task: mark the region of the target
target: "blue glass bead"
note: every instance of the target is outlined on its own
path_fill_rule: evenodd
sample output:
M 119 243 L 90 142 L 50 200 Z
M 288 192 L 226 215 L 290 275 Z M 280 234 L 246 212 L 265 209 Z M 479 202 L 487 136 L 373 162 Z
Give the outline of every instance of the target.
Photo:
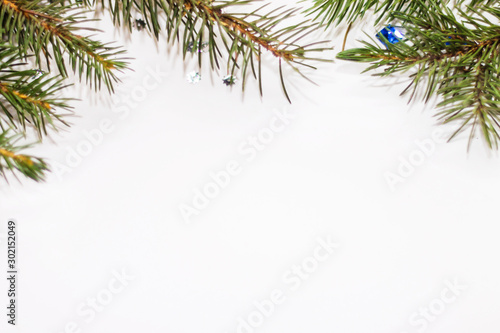
M 376 36 L 385 46 L 387 46 L 386 41 L 387 40 L 389 43 L 393 44 L 397 43 L 402 39 L 404 38 L 404 35 L 400 28 L 394 27 L 389 24 L 389 25 L 381 30 Z M 385 41 L 382 37 L 382 36 L 386 39 L 386 40 Z

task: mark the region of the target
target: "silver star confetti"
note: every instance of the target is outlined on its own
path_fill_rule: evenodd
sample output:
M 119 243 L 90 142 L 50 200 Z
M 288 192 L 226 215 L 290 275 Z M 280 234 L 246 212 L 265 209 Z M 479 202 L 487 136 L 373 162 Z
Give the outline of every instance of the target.
M 236 84 L 237 80 L 237 78 L 235 76 L 231 75 L 226 75 L 222 80 L 223 84 L 227 86 L 230 86 Z
M 196 71 L 192 71 L 187 75 L 187 79 L 189 83 L 194 84 L 199 83 L 201 81 L 201 77 L 200 73 Z

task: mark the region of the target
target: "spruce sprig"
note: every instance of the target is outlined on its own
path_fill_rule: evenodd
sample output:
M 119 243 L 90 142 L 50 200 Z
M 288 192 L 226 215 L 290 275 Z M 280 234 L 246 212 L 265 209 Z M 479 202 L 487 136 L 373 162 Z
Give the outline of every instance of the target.
M 59 76 L 51 77 L 46 73 L 40 75 L 39 71 L 31 69 L 26 69 L 25 57 L 19 54 L 18 46 L 0 42 L 0 175 L 6 177 L 6 171 L 18 171 L 27 177 L 36 180 L 43 180 L 43 174 L 48 168 L 41 159 L 20 154 L 18 151 L 27 147 L 16 143 L 31 129 L 35 130 L 40 139 L 46 134 L 49 127 L 57 129 L 60 124 L 66 125 L 63 116 L 71 111 L 66 99 L 58 97 L 60 91 L 63 87 L 63 78 Z
M 104 86 L 111 92 L 118 79 L 117 73 L 128 67 L 121 48 L 100 42 L 87 34 L 98 31 L 81 26 L 91 21 L 88 14 L 104 8 L 108 10 L 116 26 L 126 26 L 131 30 L 136 17 L 140 15 L 154 38 L 159 39 L 165 36 L 170 43 L 182 42 L 184 58 L 197 46 L 207 43 L 209 61 L 212 69 L 218 69 L 224 60 L 227 74 L 240 76 L 244 90 L 249 76 L 257 78 L 262 95 L 262 61 L 266 53 L 278 58 L 281 83 L 286 98 L 290 101 L 286 88 L 282 65 L 287 64 L 302 76 L 301 67 L 313 68 L 310 61 L 326 61 L 311 54 L 329 49 L 321 41 L 303 45 L 303 38 L 317 30 L 320 24 L 307 20 L 297 23 L 293 20 L 299 9 L 289 8 L 279 8 L 268 10 L 264 6 L 252 11 L 247 10 L 256 0 L 233 0 L 223 1 L 201 0 L 85 0 L 79 2 L 71 0 L 0 0 L 0 25 L 2 41 L 0 48 L 0 131 L 4 140 L 0 148 L 7 151 L 11 135 L 6 135 L 8 129 L 24 136 L 29 128 L 34 128 L 42 139 L 48 127 L 57 128 L 57 124 L 66 124 L 63 115 L 69 108 L 67 100 L 56 97 L 71 72 L 97 90 Z M 47 68 L 50 73 L 33 79 L 34 70 Z M 38 181 L 41 177 L 33 177 L 26 171 L 29 165 L 17 170 Z M 198 60 L 201 67 L 204 58 L 199 52 Z M 31 69 L 24 69 L 27 64 L 31 64 Z
M 126 61 L 120 58 L 124 50 L 81 35 L 85 31 L 96 32 L 96 29 L 80 27 L 81 23 L 88 23 L 86 12 L 68 5 L 62 5 L 58 2 L 48 3 L 41 0 L 0 0 L 0 25 L 3 30 L 2 37 L 12 44 L 18 46 L 20 55 L 24 57 L 34 55 L 34 66 L 39 67 L 46 65 L 50 69 L 54 64 L 62 76 L 68 77 L 68 65 L 81 79 L 85 78 L 87 83 L 99 89 L 102 83 L 111 91 L 113 90 L 113 83 L 117 81 L 116 72 L 126 68 Z
M 316 68 L 309 62 L 316 61 L 331 61 L 312 55 L 332 48 L 325 46 L 325 40 L 303 45 L 301 41 L 320 27 L 320 24 L 307 20 L 297 23 L 290 23 L 298 13 L 300 9 L 281 7 L 267 10 L 267 4 L 251 11 L 246 10 L 256 0 L 235 0 L 223 1 L 201 0 L 103 0 L 99 2 L 86 0 L 87 5 L 93 7 L 97 4 L 109 10 L 115 24 L 131 27 L 136 15 L 141 16 L 145 22 L 147 27 L 156 38 L 160 38 L 161 31 L 165 31 L 168 41 L 173 42 L 178 41 L 182 44 L 184 57 L 203 44 L 207 42 L 209 63 L 213 69 L 220 69 L 221 59 L 225 59 L 227 75 L 234 75 L 238 72 L 242 79 L 242 90 L 249 76 L 255 77 L 258 81 L 261 95 L 263 91 L 261 71 L 263 53 L 268 53 L 279 59 L 279 70 L 282 87 L 286 98 L 290 101 L 283 75 L 282 65 L 286 64 L 302 75 L 299 67 Z M 199 66 L 202 66 L 203 58 L 202 53 L 197 51 Z
M 405 40 L 395 44 L 386 43 L 387 49 L 375 42 L 363 42 L 364 47 L 343 51 L 336 56 L 340 59 L 371 63 L 366 71 L 384 69 L 374 75 L 385 76 L 403 72 L 410 72 L 411 83 L 401 94 L 410 93 L 410 100 L 415 97 L 421 86 L 424 93 L 423 97 L 426 102 L 434 95 L 439 95 L 442 99 L 438 106 L 438 116 L 444 123 L 458 122 L 457 130 L 451 135 L 450 140 L 465 129 L 470 129 L 468 148 L 478 128 L 490 148 L 498 148 L 500 124 L 500 25 L 500 8 L 498 3 L 492 7 L 481 7 L 476 2 L 475 7 L 468 7 L 464 9 L 459 7 L 451 8 L 436 1 L 415 1 L 420 7 L 417 15 L 400 12 L 391 13 L 390 19 L 401 23 L 406 29 Z
M 351 23 L 360 20 L 368 14 L 375 15 L 375 25 L 386 19 L 394 12 L 403 12 L 409 15 L 418 16 L 416 15 L 425 14 L 423 11 L 422 3 L 430 3 L 433 1 L 411 0 L 314 0 L 313 6 L 305 12 L 310 15 L 314 16 L 315 20 L 319 21 L 327 27 L 331 25 L 337 25 L 343 22 Z M 439 3 L 446 6 L 455 4 L 460 7 L 479 8 L 483 8 L 491 5 L 497 2 L 496 0 L 458 0 L 454 2 L 448 0 L 439 1 Z
M 57 97 L 60 90 L 64 87 L 63 82 L 63 78 L 59 76 L 53 77 L 49 76 L 48 73 L 42 73 L 37 70 L 27 69 L 17 69 L 20 67 L 25 67 L 26 64 L 22 62 L 24 57 L 20 56 L 16 47 L 9 44 L 0 43 L 0 95 L 2 98 L 0 100 L 0 127 L 3 131 L 8 128 L 13 128 L 20 132 L 25 133 L 29 127 L 36 130 L 40 137 L 47 132 L 48 125 L 56 130 L 58 123 L 65 124 L 61 111 L 65 112 L 69 111 L 69 107 L 67 103 L 67 99 Z
M 45 172 L 49 169 L 44 160 L 39 158 L 18 153 L 18 151 L 30 147 L 25 145 L 16 145 L 21 135 L 9 135 L 9 131 L 0 132 L 0 175 L 8 181 L 7 174 L 7 170 L 16 176 L 16 171 L 31 179 L 38 181 L 43 180 Z

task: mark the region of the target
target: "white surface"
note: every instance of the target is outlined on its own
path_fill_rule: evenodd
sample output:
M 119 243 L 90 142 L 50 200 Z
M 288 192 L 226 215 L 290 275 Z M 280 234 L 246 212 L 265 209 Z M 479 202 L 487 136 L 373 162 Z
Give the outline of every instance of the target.
M 68 152 L 86 140 L 85 131 L 95 130 L 103 119 L 109 119 L 113 129 L 80 163 L 65 174 L 53 173 L 46 183 L 16 182 L 0 188 L 1 233 L 10 217 L 18 221 L 20 262 L 18 326 L 11 328 L 2 313 L 1 332 L 113 332 L 238 333 L 239 318 L 247 318 L 255 309 L 254 302 L 269 299 L 272 290 L 281 290 L 287 297 L 262 324 L 250 331 L 259 332 L 397 333 L 406 332 L 498 333 L 500 326 L 500 282 L 497 204 L 500 160 L 478 141 L 467 155 L 465 137 L 448 144 L 437 144 L 434 152 L 392 191 L 383 174 L 396 173 L 401 160 L 419 153 L 415 140 L 428 140 L 436 129 L 432 106 L 410 105 L 398 96 L 406 82 L 382 81 L 359 73 L 365 66 L 338 61 L 333 64 L 321 64 L 318 72 L 310 74 L 319 88 L 291 75 L 289 85 L 293 104 L 288 106 L 281 92 L 275 65 L 265 69 L 265 95 L 261 101 L 253 82 L 242 99 L 239 83 L 232 92 L 219 81 L 226 73 L 211 76 L 204 70 L 202 83 L 190 86 L 184 76 L 195 67 L 195 62 L 184 65 L 176 54 L 165 54 L 166 45 L 156 48 L 143 34 L 135 33 L 131 41 L 125 42 L 135 71 L 127 73 L 116 95 L 119 100 L 130 95 L 157 66 L 168 75 L 124 116 L 93 95 L 74 105 L 78 118 L 72 119 L 74 127 L 33 151 L 54 163 L 65 164 Z M 192 202 L 194 190 L 210 183 L 210 172 L 221 171 L 234 159 L 240 164 L 241 172 L 187 225 L 183 219 L 178 206 Z M 334 239 L 341 244 L 295 291 L 283 278 L 289 269 L 314 254 L 318 237 Z M 251 162 L 237 147 L 269 125 L 276 113 L 286 110 L 296 117 Z M 92 321 L 77 310 L 90 297 L 96 296 L 113 281 L 113 272 L 124 269 L 135 277 Z M 424 329 L 408 320 L 422 307 L 437 306 L 449 280 L 468 286 Z M 2 277 L 0 300 L 4 305 L 6 285 Z M 109 32 L 107 40 L 120 39 Z M 352 35 L 348 47 L 357 45 Z M 5 271 L 5 259 L 1 259 L 0 268 Z

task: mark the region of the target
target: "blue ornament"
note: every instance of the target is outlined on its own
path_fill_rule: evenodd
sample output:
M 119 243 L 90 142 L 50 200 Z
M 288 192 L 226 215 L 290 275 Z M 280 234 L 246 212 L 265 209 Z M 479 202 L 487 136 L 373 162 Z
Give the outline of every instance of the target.
M 404 38 L 404 34 L 402 30 L 401 29 L 397 27 L 393 27 L 393 26 L 389 24 L 389 25 L 381 30 L 376 36 L 381 42 L 383 44 L 387 47 L 386 40 L 391 44 L 393 44 L 397 43 Z

